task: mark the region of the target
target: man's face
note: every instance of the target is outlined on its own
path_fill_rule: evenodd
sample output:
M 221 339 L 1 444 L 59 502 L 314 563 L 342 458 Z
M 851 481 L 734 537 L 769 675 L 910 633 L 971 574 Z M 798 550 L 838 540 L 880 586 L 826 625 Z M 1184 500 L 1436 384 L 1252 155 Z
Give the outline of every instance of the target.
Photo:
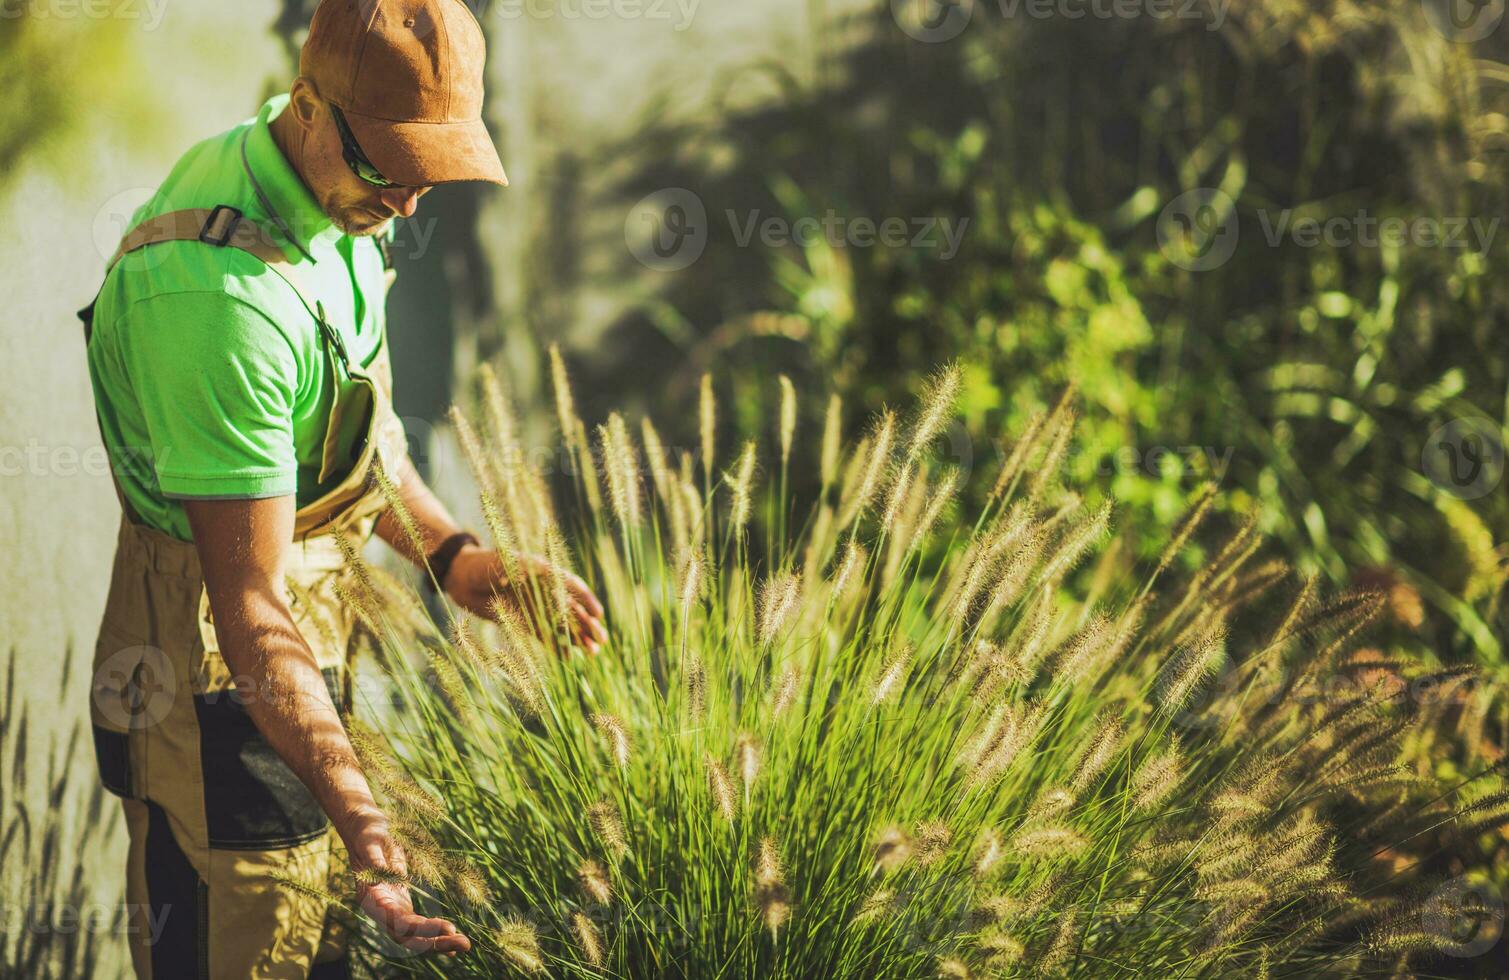
M 358 236 L 375 235 L 384 232 L 395 217 L 408 217 L 416 211 L 418 199 L 430 188 L 399 185 L 380 187 L 367 183 L 355 175 L 345 161 L 339 131 L 328 104 L 322 102 L 306 132 L 302 175 L 322 209 L 335 225 L 348 235 Z

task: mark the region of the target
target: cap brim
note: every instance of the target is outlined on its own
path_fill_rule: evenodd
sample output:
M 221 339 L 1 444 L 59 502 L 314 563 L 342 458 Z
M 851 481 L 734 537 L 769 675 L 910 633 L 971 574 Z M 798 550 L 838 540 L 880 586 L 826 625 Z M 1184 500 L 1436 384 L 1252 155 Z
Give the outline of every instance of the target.
M 397 122 L 343 110 L 354 136 L 368 159 L 389 180 L 408 186 L 422 186 L 462 181 L 485 181 L 507 187 L 508 181 L 499 156 L 481 119 L 455 123 Z

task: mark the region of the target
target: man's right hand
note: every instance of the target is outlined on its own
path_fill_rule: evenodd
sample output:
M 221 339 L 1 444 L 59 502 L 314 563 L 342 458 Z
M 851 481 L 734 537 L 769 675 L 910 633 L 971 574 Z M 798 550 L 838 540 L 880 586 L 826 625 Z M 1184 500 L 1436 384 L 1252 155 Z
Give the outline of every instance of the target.
M 245 707 L 260 733 L 319 802 L 345 843 L 353 869 L 406 873 L 405 858 L 374 798 L 312 652 L 296 627 L 284 597 L 286 555 L 293 537 L 295 506 L 292 496 L 247 500 L 187 500 L 184 505 L 200 560 L 222 654 L 231 675 L 250 679 Z M 453 954 L 470 950 L 470 942 L 450 922 L 416 915 L 405 885 L 379 882 L 357 887 L 361 907 L 407 950 Z
M 406 859 L 402 848 L 388 831 L 386 821 L 379 816 L 346 842 L 353 872 L 357 874 L 357 895 L 361 909 L 386 930 L 390 937 L 405 949 L 415 952 L 454 954 L 468 952 L 471 947 L 469 939 L 447 920 L 422 916 L 414 911 L 406 885 L 390 882 L 363 882 L 364 872 L 384 872 L 407 875 Z

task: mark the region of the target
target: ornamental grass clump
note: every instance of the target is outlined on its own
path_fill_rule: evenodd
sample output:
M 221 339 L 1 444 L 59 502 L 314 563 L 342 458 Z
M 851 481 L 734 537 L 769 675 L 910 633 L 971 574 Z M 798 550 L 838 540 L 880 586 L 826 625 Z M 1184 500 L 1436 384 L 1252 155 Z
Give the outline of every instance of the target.
M 376 642 L 393 694 L 386 741 L 364 729 L 357 744 L 410 849 L 411 886 L 422 909 L 452 918 L 475 942 L 469 957 L 394 961 L 423 975 L 616 977 L 1348 976 L 1399 969 L 1419 947 L 1390 948 L 1388 923 L 1414 921 L 1412 864 L 1381 857 L 1452 815 L 1440 792 L 1395 763 L 1413 716 L 1403 699 L 1347 681 L 1352 640 L 1379 605 L 1371 594 L 1324 599 L 1260 556 L 1258 534 L 1246 525 L 1179 583 L 1175 553 L 1128 577 L 1126 553 L 1113 547 L 1114 511 L 1086 508 L 1056 480 L 1073 417 L 1067 395 L 983 481 L 982 509 L 964 514 L 951 495 L 968 478 L 931 458 L 932 439 L 951 418 L 961 376 L 941 371 L 912 415 L 885 412 L 847 453 L 839 445 L 842 403 L 829 399 L 818 446 L 804 446 L 794 407 L 783 407 L 776 451 L 751 441 L 720 445 L 713 385 L 702 384 L 699 451 L 669 454 L 651 422 L 634 427 L 616 413 L 594 430 L 577 417 L 561 359 L 551 354 L 563 454 L 575 479 L 557 504 L 542 474 L 526 466 L 510 408 L 489 376 L 478 428 L 456 416 L 492 538 L 512 555 L 538 555 L 587 577 L 607 606 L 610 640 L 595 658 L 573 647 L 563 586 L 546 574 L 497 602 L 497 621 L 432 622 L 394 580 L 362 565 L 351 599 Z M 783 488 L 806 453 L 821 463 L 821 497 L 797 524 Z M 1169 550 L 1198 538 L 1209 500 L 1198 495 Z

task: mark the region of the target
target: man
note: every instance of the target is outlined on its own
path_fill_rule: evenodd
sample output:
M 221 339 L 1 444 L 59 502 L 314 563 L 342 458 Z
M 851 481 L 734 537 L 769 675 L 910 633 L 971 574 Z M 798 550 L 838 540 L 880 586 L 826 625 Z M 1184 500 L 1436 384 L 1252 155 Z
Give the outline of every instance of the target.
M 478 24 L 462 0 L 325 0 L 316 11 L 291 91 L 267 101 L 255 118 L 189 149 L 126 234 L 85 321 L 89 365 L 103 440 L 114 458 L 124 518 L 97 648 L 92 717 L 101 778 L 123 801 L 130 837 L 127 884 L 134 968 L 142 979 L 345 977 L 344 939 L 320 893 L 355 870 L 359 905 L 407 949 L 455 955 L 470 945 L 451 922 L 416 915 L 402 883 L 406 858 L 358 763 L 344 729 L 342 694 L 354 616 L 338 597 L 353 588 L 336 536 L 359 541 L 373 531 L 422 568 L 463 608 L 485 616 L 508 587 L 501 558 L 458 527 L 411 467 L 391 405 L 384 311 L 387 265 L 378 244 L 433 185 L 459 180 L 507 181 L 481 118 L 484 41 Z M 570 577 L 577 640 L 590 653 L 603 641 L 602 607 L 583 581 Z M 394 494 L 413 516 L 422 540 L 417 548 L 389 511 Z M 533 576 L 549 571 L 538 559 L 525 560 Z

